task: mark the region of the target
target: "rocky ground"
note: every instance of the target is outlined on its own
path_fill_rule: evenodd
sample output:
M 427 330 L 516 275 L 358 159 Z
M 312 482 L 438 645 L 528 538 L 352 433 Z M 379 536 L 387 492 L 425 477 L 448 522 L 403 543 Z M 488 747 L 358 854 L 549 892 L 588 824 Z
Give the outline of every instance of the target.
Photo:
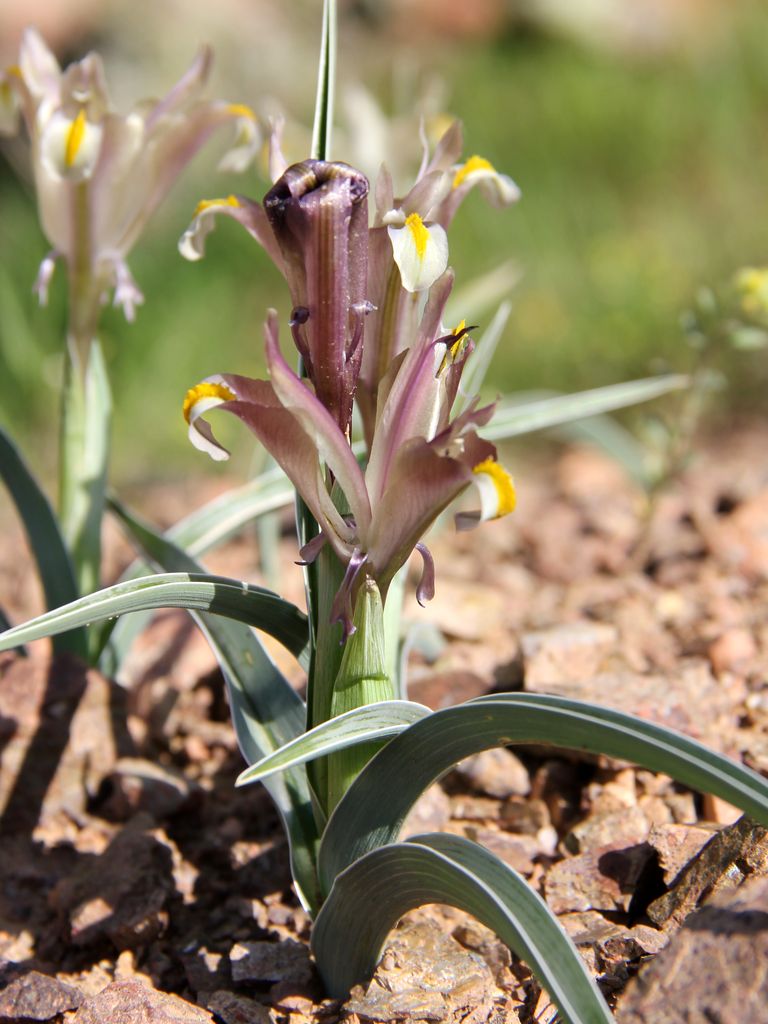
M 259 786 L 233 789 L 241 766 L 215 661 L 184 614 L 162 613 L 141 639 L 118 683 L 65 658 L 51 662 L 45 641 L 32 644 L 28 657 L 0 655 L 0 1022 L 294 1024 L 372 1021 L 553 1022 L 555 1011 L 530 974 L 491 933 L 458 912 L 436 907 L 414 913 L 393 933 L 375 980 L 343 1004 L 325 999 L 307 948 L 309 921 L 291 891 L 285 843 L 269 799 Z M 522 689 L 598 701 L 676 727 L 764 773 L 768 773 L 768 429 L 753 427 L 705 445 L 688 473 L 647 513 L 643 497 L 608 459 L 587 449 L 571 449 L 517 471 L 521 506 L 513 517 L 468 535 L 446 530 L 431 544 L 438 568 L 437 596 L 425 612 L 409 603 L 407 617 L 437 626 L 443 639 L 411 655 L 410 696 L 438 708 L 493 690 Z M 624 1023 L 768 1021 L 768 843 L 765 832 L 720 801 L 686 791 L 666 778 L 608 759 L 570 756 L 540 747 L 487 752 L 461 765 L 425 796 L 408 825 L 414 831 L 439 828 L 475 838 L 525 875 L 559 916 Z M 39 597 L 9 509 L 4 509 L 0 561 L 0 603 L 14 622 L 38 610 Z M 259 580 L 258 546 L 248 536 L 230 544 L 207 562 L 214 571 Z M 165 525 L 184 513 L 199 487 L 144 490 L 144 511 Z M 281 545 L 281 590 L 300 601 L 301 581 L 288 535 Z M 108 574 L 116 574 L 129 552 L 110 532 Z

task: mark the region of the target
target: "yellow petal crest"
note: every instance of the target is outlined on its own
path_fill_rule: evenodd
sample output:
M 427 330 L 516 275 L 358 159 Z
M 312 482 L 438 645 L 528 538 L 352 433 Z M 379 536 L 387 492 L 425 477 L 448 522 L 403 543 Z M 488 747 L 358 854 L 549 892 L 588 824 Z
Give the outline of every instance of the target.
M 71 124 L 67 133 L 65 147 L 65 163 L 67 168 L 71 168 L 74 164 L 83 141 L 85 135 L 86 125 L 86 118 L 85 111 L 81 109 Z
M 210 208 L 218 206 L 227 206 L 239 208 L 241 205 L 238 199 L 235 195 L 231 194 L 225 198 L 204 199 L 199 202 L 196 207 L 193 216 L 196 217 L 201 213 Z
M 190 423 L 194 408 L 202 399 L 217 399 L 223 402 L 237 399 L 235 393 L 228 387 L 221 383 L 207 381 L 199 384 L 189 389 L 185 397 L 182 410 L 185 420 Z
M 250 107 L 244 104 L 232 103 L 227 106 L 227 112 L 236 117 L 242 117 L 253 121 L 257 120 L 256 115 Z
M 429 238 L 429 232 L 418 213 L 412 213 L 406 219 L 405 226 L 410 230 L 419 260 L 423 260 Z
M 494 459 L 490 457 L 475 465 L 473 472 L 477 475 L 483 477 L 492 483 L 496 498 L 496 504 L 490 515 L 483 514 L 483 518 L 499 518 L 513 512 L 516 506 L 516 492 L 512 476 Z
M 465 180 L 469 175 L 477 171 L 483 171 L 495 173 L 495 169 L 491 163 L 486 159 L 477 155 L 472 155 L 464 164 L 458 168 L 454 177 L 453 184 L 454 189 L 458 188 Z

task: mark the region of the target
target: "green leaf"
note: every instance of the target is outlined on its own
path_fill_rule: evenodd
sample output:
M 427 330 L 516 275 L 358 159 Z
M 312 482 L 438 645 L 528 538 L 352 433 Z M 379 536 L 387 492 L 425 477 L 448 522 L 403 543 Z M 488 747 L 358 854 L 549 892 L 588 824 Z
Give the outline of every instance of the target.
M 482 335 L 466 365 L 466 369 L 462 376 L 462 385 L 454 407 L 456 416 L 464 411 L 474 398 L 481 390 L 497 346 L 512 310 L 512 303 L 506 300 L 499 307 L 493 319 Z
M 227 687 L 231 713 L 240 749 L 248 763 L 256 762 L 303 734 L 306 727 L 306 711 L 302 701 L 276 666 L 253 630 L 238 621 L 199 611 L 193 617 L 208 640 L 221 668 Z M 281 815 L 289 839 L 291 868 L 296 890 L 305 907 L 312 913 L 319 907 L 320 895 L 315 866 L 318 834 L 306 772 L 300 768 L 294 768 L 264 783 Z M 199 568 L 197 563 L 175 545 L 140 521 L 113 499 L 110 506 L 151 559 L 159 566 L 188 572 Z M 302 635 L 306 644 L 306 619 Z
M 95 340 L 91 343 L 87 365 L 83 374 L 76 354 L 69 349 L 66 355 L 61 440 L 60 489 L 60 516 L 61 528 L 72 556 L 80 594 L 87 594 L 99 587 L 101 564 L 101 530 L 105 501 L 112 409 L 111 396 L 106 369 L 100 344 Z
M 576 950 L 549 908 L 520 875 L 482 848 L 462 837 L 432 834 L 413 837 L 409 842 L 388 845 L 368 853 L 337 877 L 312 931 L 312 949 L 327 989 L 334 998 L 344 998 L 354 984 L 366 981 L 372 974 L 389 931 L 406 911 L 426 903 L 448 904 L 469 913 L 491 929 L 530 966 L 549 993 L 567 1024 L 611 1024 L 612 1016 Z
M 204 611 L 234 619 L 263 630 L 276 638 L 301 661 L 304 657 L 307 645 L 306 616 L 293 605 L 272 592 L 251 584 L 209 574 L 168 573 L 116 584 L 37 617 L 0 635 L 0 651 L 37 638 L 54 635 L 94 622 L 135 611 L 173 607 Z
M 522 274 L 520 265 L 513 260 L 508 260 L 501 263 L 486 273 L 467 282 L 456 286 L 449 297 L 443 317 L 444 324 L 454 325 L 463 319 L 470 323 L 483 324 L 488 311 L 506 300 L 520 281 Z M 470 363 L 464 373 L 469 372 Z
M 209 502 L 180 521 L 168 530 L 165 536 L 193 557 L 198 557 L 218 544 L 228 539 L 258 517 L 289 505 L 294 498 L 294 489 L 280 468 L 273 468 L 266 471 L 250 482 L 238 488 L 234 488 Z
M 481 698 L 453 708 L 437 711 L 391 740 L 365 767 L 336 808 L 327 825 L 320 848 L 319 871 L 323 891 L 328 892 L 336 876 L 367 851 L 395 840 L 407 813 L 423 791 L 458 761 L 482 750 L 519 743 L 539 743 L 630 760 L 650 770 L 662 772 L 692 788 L 718 795 L 768 826 L 768 781 L 749 769 L 680 734 L 634 716 L 592 704 L 546 695 L 515 693 Z
M 323 10 L 322 35 L 318 74 L 316 100 L 311 153 L 313 158 L 323 160 L 329 159 L 334 106 L 337 26 L 337 13 L 336 0 L 325 0 Z
M 513 396 L 503 398 L 498 404 L 493 420 L 481 430 L 482 436 L 492 441 L 506 439 L 582 418 L 622 408 L 653 399 L 669 392 L 686 387 L 690 380 L 684 375 L 669 374 L 599 388 L 573 394 L 540 399 L 532 402 L 521 402 Z
M 25 530 L 44 590 L 46 605 L 49 609 L 75 600 L 78 596 L 74 569 L 57 521 L 49 502 L 9 436 L 0 428 L 0 474 L 11 495 Z M 87 656 L 87 642 L 85 630 L 81 628 L 59 636 L 54 643 L 54 649 L 60 652 L 67 651 L 83 657 Z
M 358 707 L 321 724 L 293 740 L 274 753 L 253 764 L 238 777 L 236 785 L 240 786 L 259 781 L 273 774 L 331 753 L 357 744 L 388 739 L 398 734 L 414 722 L 431 714 L 431 710 L 423 705 L 407 701 L 394 700 L 379 702 Z

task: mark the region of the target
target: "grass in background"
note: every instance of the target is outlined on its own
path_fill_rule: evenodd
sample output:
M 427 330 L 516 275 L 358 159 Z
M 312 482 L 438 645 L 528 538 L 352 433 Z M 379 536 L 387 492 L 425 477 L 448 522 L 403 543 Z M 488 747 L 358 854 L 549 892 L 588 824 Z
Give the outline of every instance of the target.
M 465 121 L 468 153 L 479 152 L 515 178 L 524 192 L 518 207 L 500 214 L 473 195 L 452 228 L 452 261 L 462 282 L 513 255 L 524 270 L 506 340 L 501 344 L 492 379 L 499 391 L 539 388 L 577 389 L 617 381 L 664 367 L 685 368 L 686 355 L 677 319 L 700 283 L 726 280 L 739 265 L 768 263 L 768 62 L 762 40 L 768 39 L 768 14 L 754 9 L 712 53 L 633 62 L 530 34 L 429 56 L 450 81 L 451 109 Z M 236 191 L 260 197 L 268 185 L 252 174 L 230 180 L 216 174 L 206 156 L 192 170 L 131 257 L 131 267 L 148 301 L 131 327 L 115 312 L 105 317 L 105 346 L 117 392 L 113 481 L 214 471 L 188 444 L 179 406 L 187 386 L 212 372 L 230 370 L 258 377 L 261 369 L 262 323 L 268 304 L 287 310 L 287 293 L 271 265 L 238 225 L 222 222 L 211 237 L 205 262 L 189 265 L 176 254 L 175 244 L 199 197 Z M 54 283 L 49 310 L 37 311 L 30 288 L 45 247 L 31 202 L 8 167 L 1 168 L 0 191 L 0 368 L 5 383 L 0 414 L 38 466 L 51 458 L 63 312 L 63 275 Z M 734 359 L 732 396 L 758 403 L 767 375 Z

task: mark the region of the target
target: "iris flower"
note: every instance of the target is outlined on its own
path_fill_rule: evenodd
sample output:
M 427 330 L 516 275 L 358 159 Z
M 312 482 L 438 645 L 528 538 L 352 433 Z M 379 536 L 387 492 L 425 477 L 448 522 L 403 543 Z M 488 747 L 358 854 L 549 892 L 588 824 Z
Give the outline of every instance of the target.
M 397 351 L 377 381 L 377 401 L 365 469 L 361 468 L 350 446 L 349 413 L 366 345 L 365 318 L 373 309 L 364 289 L 373 288 L 371 272 L 365 275 L 370 240 L 382 237 L 377 227 L 367 231 L 367 180 L 348 165 L 309 160 L 287 169 L 261 204 L 237 196 L 202 204 L 180 246 L 185 254 L 198 258 L 215 215 L 221 212 L 239 221 L 270 251 L 286 275 L 295 305 L 290 325 L 306 366 L 307 379 L 293 371 L 279 349 L 277 313 L 269 313 L 265 333 L 268 381 L 228 374 L 211 376 L 188 392 L 184 406 L 191 442 L 217 460 L 227 457 L 204 416 L 217 406 L 242 420 L 283 468 L 319 524 L 321 533 L 301 553 L 310 562 L 323 544 L 329 544 L 346 569 L 332 615 L 349 635 L 355 595 L 365 578 L 376 582 L 384 598 L 394 576 L 416 547 L 425 560 L 417 595 L 422 603 L 434 593 L 434 566 L 421 538 L 440 513 L 473 483 L 479 494 L 479 510 L 461 515 L 460 526 L 506 514 L 515 507 L 513 480 L 498 463 L 494 446 L 479 437 L 475 429 L 489 421 L 494 408 L 470 403 L 461 415 L 451 418 L 463 368 L 474 346 L 463 323 L 449 331 L 441 322 L 454 277 L 442 264 L 432 268 L 416 327 L 408 338 L 398 338 Z M 398 245 L 390 243 L 390 264 L 397 269 Z M 331 493 L 338 488 L 344 494 L 345 512 Z
M 237 124 L 237 143 L 221 162 L 223 169 L 242 169 L 262 142 L 256 116 L 245 106 L 199 98 L 211 69 L 211 50 L 203 48 L 187 72 L 162 100 L 141 102 L 125 117 L 112 110 L 100 57 L 94 52 L 63 70 L 38 33 L 30 28 L 23 37 L 18 62 L 0 74 L 0 131 L 7 134 L 16 130 L 20 114 L 29 135 L 41 222 L 52 249 L 42 262 L 35 287 L 42 303 L 46 301 L 49 283 L 57 260 L 66 262 L 70 286 L 72 334 L 90 341 L 105 295 L 114 288 L 114 301 L 131 321 L 143 298 L 124 260 L 148 220 L 186 165 L 221 123 Z

